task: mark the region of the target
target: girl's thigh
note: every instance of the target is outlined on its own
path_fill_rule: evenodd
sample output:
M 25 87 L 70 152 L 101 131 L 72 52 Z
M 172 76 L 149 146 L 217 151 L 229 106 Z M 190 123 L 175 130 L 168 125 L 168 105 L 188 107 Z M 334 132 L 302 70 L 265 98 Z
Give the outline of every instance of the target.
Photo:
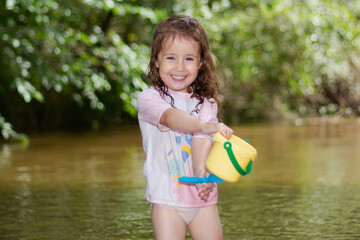
M 188 228 L 193 240 L 207 239 L 208 240 L 219 240 L 223 239 L 223 235 L 222 228 L 218 211 L 216 204 L 211 206 L 206 207 L 202 208 L 197 214 L 196 217 L 192 220 L 188 226 Z
M 186 225 L 184 221 L 178 213 L 174 210 L 162 207 L 156 204 L 152 204 L 151 218 L 153 227 L 156 240 L 167 240 L 171 239 L 178 240 L 184 240 L 186 232 Z

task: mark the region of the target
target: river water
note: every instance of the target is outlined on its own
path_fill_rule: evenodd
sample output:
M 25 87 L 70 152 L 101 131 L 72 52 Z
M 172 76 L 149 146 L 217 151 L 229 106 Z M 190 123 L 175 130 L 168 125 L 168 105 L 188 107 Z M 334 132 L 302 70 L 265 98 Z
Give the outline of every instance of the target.
M 0 239 L 153 239 L 149 205 L 145 199 L 145 181 L 141 171 L 145 156 L 142 148 L 140 132 L 136 126 L 104 131 L 85 133 L 58 133 L 31 136 L 30 145 L 12 144 L 0 144 Z M 219 183 L 219 210 L 224 232 L 224 239 L 360 239 L 360 119 L 339 119 L 335 118 L 324 120 L 319 119 L 300 122 L 283 122 L 248 125 L 233 127 L 237 136 L 247 139 L 258 151 L 258 159 L 253 163 L 253 172 L 234 183 Z

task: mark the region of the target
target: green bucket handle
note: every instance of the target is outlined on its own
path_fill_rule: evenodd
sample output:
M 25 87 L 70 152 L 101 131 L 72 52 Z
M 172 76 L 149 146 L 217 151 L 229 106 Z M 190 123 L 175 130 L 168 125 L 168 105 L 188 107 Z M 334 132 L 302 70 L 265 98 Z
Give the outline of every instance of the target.
M 230 159 L 234 167 L 237 171 L 237 172 L 243 176 L 247 175 L 248 174 L 252 171 L 252 161 L 251 159 L 246 168 L 246 170 L 242 169 L 242 168 L 237 161 L 232 150 L 232 146 L 231 142 L 228 141 L 224 143 L 224 147 L 227 152 Z M 243 140 L 247 142 L 249 141 L 245 140 Z

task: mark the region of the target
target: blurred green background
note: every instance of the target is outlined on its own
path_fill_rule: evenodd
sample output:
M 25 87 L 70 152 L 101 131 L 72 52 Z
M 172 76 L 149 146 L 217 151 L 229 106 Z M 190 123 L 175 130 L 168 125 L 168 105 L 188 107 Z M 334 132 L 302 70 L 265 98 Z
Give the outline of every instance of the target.
M 200 21 L 207 31 L 216 63 L 221 86 L 222 120 L 229 124 L 236 124 L 247 121 L 274 119 L 287 117 L 352 116 L 360 116 L 360 23 L 360 1 L 333 1 L 321 0 L 305 1 L 273 0 L 264 1 L 248 0 L 116 0 L 5 0 L 0 3 L 0 139 L 26 140 L 26 135 L 20 133 L 42 132 L 58 130 L 95 129 L 105 126 L 136 123 L 136 95 L 148 86 L 145 78 L 154 28 L 161 20 L 175 13 L 190 14 Z

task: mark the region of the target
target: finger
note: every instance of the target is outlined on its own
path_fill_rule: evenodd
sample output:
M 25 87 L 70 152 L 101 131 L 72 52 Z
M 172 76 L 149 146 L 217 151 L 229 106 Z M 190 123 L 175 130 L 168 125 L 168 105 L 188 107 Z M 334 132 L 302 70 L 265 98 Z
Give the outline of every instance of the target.
M 202 198 L 207 198 L 212 190 L 212 188 L 202 188 L 200 192 L 199 190 L 199 196 Z
M 199 194 L 200 198 L 203 200 L 207 200 L 209 196 L 210 191 L 206 191 L 206 192 Z
M 225 137 L 228 139 L 230 139 L 233 133 L 233 130 L 231 128 L 227 127 L 226 126 L 225 133 Z
M 233 134 L 233 130 L 231 129 L 229 129 L 228 134 L 228 139 L 230 139 Z
M 229 139 L 231 136 L 233 132 L 233 130 L 225 125 L 226 124 L 220 123 L 218 125 L 218 129 L 221 134 L 226 138 Z
M 212 183 L 203 183 L 198 190 L 199 192 L 199 194 L 208 194 L 211 190 L 212 192 L 213 185 Z
M 212 189 L 213 187 L 213 183 L 202 183 L 201 187 L 203 187 L 201 188 L 207 190 L 208 189 Z
M 230 138 L 232 135 L 232 131 L 228 130 L 229 129 L 225 129 L 221 131 L 221 133 L 226 139 L 230 139 Z
M 201 199 L 206 200 L 207 200 L 209 196 L 209 192 L 202 192 L 204 193 L 200 193 L 199 195 Z

